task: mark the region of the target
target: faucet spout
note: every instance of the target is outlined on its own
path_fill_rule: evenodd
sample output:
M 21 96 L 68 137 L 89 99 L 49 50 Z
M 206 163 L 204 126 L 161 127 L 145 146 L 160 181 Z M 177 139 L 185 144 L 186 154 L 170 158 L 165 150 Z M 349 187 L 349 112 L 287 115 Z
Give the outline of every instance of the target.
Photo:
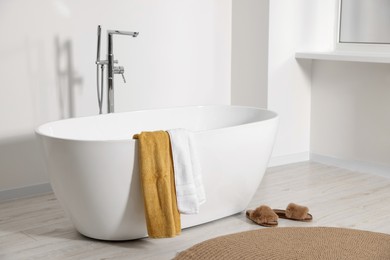
M 121 31 L 123 30 L 108 30 L 107 32 L 110 36 L 110 34 L 125 35 L 136 37 L 139 35 L 139 32 Z

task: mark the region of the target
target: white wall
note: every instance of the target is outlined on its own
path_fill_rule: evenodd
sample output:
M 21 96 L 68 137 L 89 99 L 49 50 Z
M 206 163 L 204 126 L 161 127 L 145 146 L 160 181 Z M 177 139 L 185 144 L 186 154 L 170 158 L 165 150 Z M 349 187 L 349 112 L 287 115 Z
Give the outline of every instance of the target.
M 281 0 L 272 0 L 270 4 L 270 18 L 268 68 L 268 108 L 278 113 L 280 117 L 279 131 L 271 160 L 271 165 L 277 165 L 292 162 L 308 160 L 310 147 L 310 117 L 311 95 L 311 62 L 300 62 L 295 59 L 295 52 L 299 50 L 322 49 L 332 49 L 334 22 L 332 16 L 335 9 L 335 1 L 307 0 L 297 0 L 293 1 Z
M 390 100 L 390 88 L 389 65 L 383 64 L 345 62 L 307 61 L 297 60 L 293 57 L 296 51 L 334 51 L 337 8 L 338 1 L 304 0 L 289 1 L 285 0 L 272 0 L 270 4 L 270 16 L 268 70 L 268 108 L 279 113 L 280 117 L 279 132 L 270 165 L 275 165 L 309 159 L 310 154 L 315 160 L 357 170 L 389 176 L 390 166 L 390 125 L 388 100 Z
M 0 45 L 0 86 L 3 94 L 0 95 L 0 134 L 0 191 L 47 182 L 48 178 L 43 168 L 33 133 L 34 128 L 44 122 L 71 116 L 83 116 L 97 114 L 95 66 L 96 52 L 96 29 L 98 24 L 102 25 L 104 30 L 117 29 L 139 31 L 139 37 L 114 36 L 114 52 L 121 65 L 125 67 L 128 84 L 123 84 L 120 76 L 116 76 L 115 98 L 117 111 L 187 105 L 218 104 L 230 104 L 231 10 L 231 1 L 221 0 L 145 0 L 141 1 L 131 0 L 100 1 L 54 0 L 6 0 L 0 2 L 0 30 L 2 34 Z M 102 58 L 106 53 L 106 36 L 104 32 L 102 42 Z M 59 54 L 56 49 L 57 38 L 62 50 Z M 74 92 L 69 96 L 69 89 Z
M 261 1 L 250 0 L 240 1 L 233 1 L 232 52 L 232 104 L 260 106 L 276 111 L 280 117 L 279 131 L 270 164 L 271 166 L 300 161 L 308 160 L 310 153 L 310 122 L 311 100 L 311 61 L 296 61 L 295 52 L 302 50 L 332 50 L 334 45 L 334 25 L 337 0 L 324 1 L 320 0 L 283 0 Z
M 230 104 L 231 24 L 231 1 L 217 0 L 188 0 L 184 1 L 174 0 L 166 1 L 134 1 L 127 16 L 123 16 L 123 21 L 117 25 L 112 23 L 111 27 L 118 26 L 125 28 L 126 24 L 130 24 L 133 29 L 141 32 L 137 39 L 128 39 L 121 37 L 115 38 L 118 49 L 117 57 L 128 71 L 127 76 L 128 84 L 123 84 L 119 75 L 117 79 L 116 96 L 117 111 L 126 111 L 136 109 L 190 105 L 217 104 Z M 124 7 L 119 7 L 115 12 L 119 13 Z
M 347 62 L 332 62 L 320 61 L 313 63 L 312 92 L 312 123 L 311 150 L 314 154 L 356 163 L 374 164 L 381 168 L 386 165 L 390 170 L 390 109 L 389 105 L 390 95 L 390 65 L 382 64 Z
M 347 62 L 315 61 L 312 65 L 311 139 L 310 148 L 313 160 L 347 168 L 354 170 L 389 176 L 390 168 L 390 120 L 389 116 L 390 112 L 389 102 L 390 98 L 390 78 L 389 74 L 390 66 L 386 64 Z M 329 20 L 336 20 L 336 11 L 329 14 Z M 376 52 L 380 50 L 380 46 L 370 49 Z
M 268 41 L 269 19 L 269 0 L 233 0 L 232 3 L 232 39 L 231 88 L 231 103 L 234 105 L 241 105 L 265 108 L 267 107 L 268 75 Z

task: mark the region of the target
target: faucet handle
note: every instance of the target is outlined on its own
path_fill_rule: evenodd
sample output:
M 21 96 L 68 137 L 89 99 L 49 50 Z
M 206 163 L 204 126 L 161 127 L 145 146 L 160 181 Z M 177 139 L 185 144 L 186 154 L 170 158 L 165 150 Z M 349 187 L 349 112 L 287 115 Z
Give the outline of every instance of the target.
M 123 79 L 124 83 L 126 83 L 126 80 L 124 74 L 124 67 L 122 66 L 117 66 L 113 68 L 113 73 L 116 74 L 121 74 L 121 75 Z
M 125 78 L 124 73 L 125 72 L 121 73 L 124 83 L 126 83 L 126 79 Z

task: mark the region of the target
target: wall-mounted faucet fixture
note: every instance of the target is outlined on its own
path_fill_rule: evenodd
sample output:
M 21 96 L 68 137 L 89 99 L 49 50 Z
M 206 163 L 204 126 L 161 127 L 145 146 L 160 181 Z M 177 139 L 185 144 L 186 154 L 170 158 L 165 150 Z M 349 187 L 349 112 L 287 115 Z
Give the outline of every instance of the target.
M 136 37 L 138 36 L 139 32 L 134 32 L 114 30 L 107 30 L 107 37 L 108 42 L 107 46 L 108 48 L 107 55 L 107 60 L 100 60 L 100 45 L 101 31 L 101 27 L 99 24 L 98 28 L 97 55 L 96 63 L 97 67 L 97 90 L 99 110 L 99 114 L 102 114 L 103 95 L 104 85 L 104 66 L 107 65 L 107 113 L 114 113 L 114 74 L 121 74 L 125 83 L 126 81 L 124 75 L 124 66 L 115 66 L 114 64 L 118 63 L 118 61 L 114 60 L 113 49 L 113 36 L 114 34 L 131 36 Z M 99 73 L 99 68 L 100 66 L 101 73 Z

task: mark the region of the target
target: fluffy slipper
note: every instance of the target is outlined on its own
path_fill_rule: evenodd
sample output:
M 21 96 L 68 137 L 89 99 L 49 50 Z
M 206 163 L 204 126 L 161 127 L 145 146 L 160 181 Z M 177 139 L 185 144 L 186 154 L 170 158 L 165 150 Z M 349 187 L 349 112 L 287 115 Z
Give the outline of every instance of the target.
M 312 215 L 308 213 L 309 209 L 307 207 L 298 205 L 293 203 L 291 203 L 287 206 L 286 210 L 277 209 L 273 209 L 273 210 L 280 218 L 293 220 L 300 221 L 310 221 L 313 219 Z
M 274 227 L 278 225 L 278 215 L 269 207 L 265 205 L 263 205 L 253 210 L 247 210 L 246 212 L 246 216 L 251 220 L 257 224 L 262 226 L 269 227 Z

